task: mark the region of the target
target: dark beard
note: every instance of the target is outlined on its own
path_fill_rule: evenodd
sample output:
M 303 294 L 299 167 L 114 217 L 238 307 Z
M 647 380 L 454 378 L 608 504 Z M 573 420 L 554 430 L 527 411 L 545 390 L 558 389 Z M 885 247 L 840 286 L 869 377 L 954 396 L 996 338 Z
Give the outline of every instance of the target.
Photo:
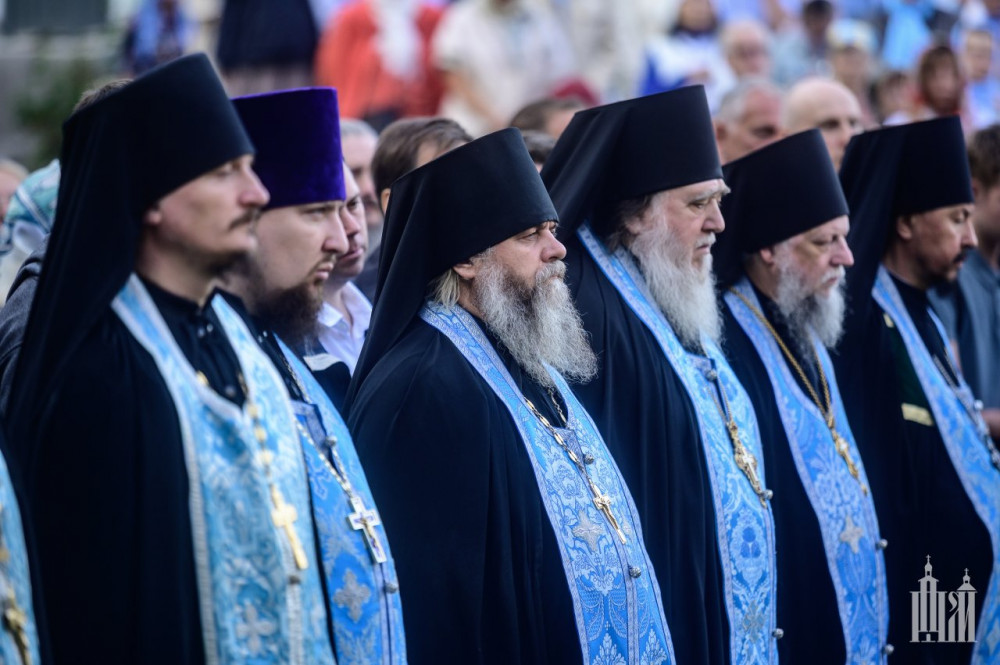
M 308 284 L 302 284 L 296 287 L 257 298 L 257 317 L 264 326 L 278 335 L 283 341 L 294 349 L 301 352 L 313 335 L 318 315 L 322 305 L 321 291 Z

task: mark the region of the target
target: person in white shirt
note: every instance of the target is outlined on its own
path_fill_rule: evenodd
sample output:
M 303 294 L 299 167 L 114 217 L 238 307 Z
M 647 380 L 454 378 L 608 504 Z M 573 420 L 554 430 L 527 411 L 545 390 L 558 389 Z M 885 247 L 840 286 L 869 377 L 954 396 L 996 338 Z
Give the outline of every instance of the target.
M 325 286 L 324 293 L 324 302 L 317 318 L 316 343 L 305 360 L 314 373 L 321 372 L 338 362 L 344 363 L 353 374 L 369 325 L 372 309 L 371 304 L 363 294 L 351 281 L 359 275 L 364 267 L 368 240 L 364 206 L 358 184 L 350 169 L 345 166 L 346 205 L 340 210 L 340 216 L 349 245 L 347 253 L 340 257 Z

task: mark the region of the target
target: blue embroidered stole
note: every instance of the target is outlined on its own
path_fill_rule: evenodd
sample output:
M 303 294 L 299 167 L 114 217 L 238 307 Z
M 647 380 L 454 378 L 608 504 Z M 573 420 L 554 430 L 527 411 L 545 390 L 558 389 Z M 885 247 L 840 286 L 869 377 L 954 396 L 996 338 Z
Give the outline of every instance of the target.
M 824 415 L 795 379 L 783 354 L 772 334 L 738 296 L 728 292 L 724 298 L 736 320 L 751 340 L 767 372 L 795 466 L 819 523 L 828 566 L 835 591 L 849 662 L 875 663 L 886 661 L 881 653 L 888 633 L 888 596 L 883 554 L 876 544 L 879 540 L 879 529 L 872 497 L 864 494 L 858 481 L 850 474 L 845 461 L 838 453 Z M 848 444 L 851 458 L 857 466 L 861 483 L 869 487 L 863 464 L 847 419 L 829 356 L 824 347 L 814 339 L 813 344 L 829 389 L 837 431 Z M 761 305 L 745 276 L 733 287 L 763 313 Z
M 282 350 L 302 389 L 307 403 L 297 403 L 300 430 L 311 490 L 313 515 L 318 535 L 327 591 L 327 609 L 332 619 L 337 659 L 340 665 L 406 665 L 407 659 L 398 580 L 385 533 L 381 523 L 373 527 L 386 558 L 382 563 L 374 563 L 362 531 L 352 528 L 351 515 L 355 511 L 328 465 L 331 461 L 327 437 L 333 437 L 339 459 L 354 491 L 361 498 L 366 509 L 375 510 L 375 503 L 347 426 L 305 365 L 282 343 Z
M 611 254 L 586 225 L 577 231 L 586 250 L 632 310 L 657 340 L 667 361 L 683 383 L 696 411 L 712 488 L 730 631 L 731 658 L 733 663 L 777 663 L 777 651 L 774 635 L 776 627 L 776 567 L 773 517 L 769 508 L 763 507 L 746 476 L 736 465 L 731 441 L 719 408 L 716 388 L 706 375 L 712 371 L 716 374 L 728 399 L 730 409 L 744 443 L 756 458 L 761 482 L 765 480 L 759 432 L 755 412 L 748 396 L 717 346 L 708 339 L 702 341 L 707 356 L 697 356 L 686 351 L 650 294 L 630 255 L 622 248 Z M 646 442 L 646 445 L 676 445 L 680 442 Z
M 1000 470 L 993 467 L 983 439 L 983 425 L 977 413 L 974 417 L 962 402 L 963 398 L 972 403 L 971 390 L 959 374 L 959 388 L 964 394 L 961 398 L 936 367 L 930 353 L 923 342 L 887 270 L 881 265 L 873 291 L 873 297 L 899 331 L 932 412 L 949 457 L 976 512 L 989 532 L 993 551 L 993 566 L 986 592 L 981 595 L 981 610 L 976 635 L 977 642 L 973 652 L 972 664 L 990 665 L 1000 660 Z M 938 319 L 930 313 L 947 350 L 947 337 Z
M 637 511 L 622 476 L 592 421 L 557 371 L 549 371 L 567 407 L 567 428 L 556 428 L 566 444 L 584 464 L 595 485 L 611 498 L 611 509 L 627 538 L 624 544 L 594 503 L 585 478 L 534 413 L 495 350 L 471 315 L 462 308 L 427 304 L 421 312 L 421 318 L 449 338 L 508 409 L 521 436 L 535 472 L 540 494 L 557 540 L 575 611 L 584 663 L 675 663 L 675 659 L 656 578 L 644 545 Z
M 6 551 L 6 557 L 0 557 L 0 612 L 20 609 L 24 614 L 23 634 L 27 641 L 28 652 L 32 663 L 39 663 L 38 640 L 34 616 L 28 557 L 23 532 L 19 508 L 4 457 L 0 454 L 0 546 Z M 22 659 L 12 628 L 5 623 L 0 629 L 0 663 L 21 663 Z
M 137 341 L 151 354 L 172 396 L 181 431 L 189 483 L 189 505 L 205 652 L 207 664 L 333 664 L 309 510 L 308 483 L 294 414 L 283 382 L 238 315 L 220 298 L 213 299 L 213 307 L 238 358 L 248 392 L 247 404 L 242 410 L 201 383 L 139 279 L 134 274 L 111 305 Z M 292 526 L 308 558 L 308 568 L 298 570 L 287 533 L 272 522 L 271 481 L 298 516 Z M 266 431 L 266 445 L 273 458 L 267 463 L 253 429 L 259 424 Z M 258 421 L 251 417 L 250 400 L 260 412 Z

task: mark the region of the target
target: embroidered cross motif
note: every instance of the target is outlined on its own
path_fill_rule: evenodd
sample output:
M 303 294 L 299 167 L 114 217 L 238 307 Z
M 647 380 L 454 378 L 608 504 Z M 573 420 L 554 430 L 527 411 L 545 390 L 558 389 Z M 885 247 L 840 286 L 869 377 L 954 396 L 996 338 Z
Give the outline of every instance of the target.
M 263 649 L 263 642 L 262 638 L 266 638 L 274 634 L 277 630 L 277 625 L 272 621 L 259 617 L 257 608 L 247 602 L 244 607 L 243 620 L 236 625 L 236 638 L 247 641 L 247 647 L 251 655 L 259 655 Z
M 847 514 L 845 528 L 838 537 L 841 542 L 849 545 L 853 553 L 859 553 L 859 541 L 864 535 L 864 531 L 861 527 L 854 524 L 851 516 Z
M 347 570 L 344 576 L 344 586 L 337 591 L 333 596 L 333 600 L 338 607 L 347 608 L 350 618 L 356 622 L 360 620 L 362 613 L 361 607 L 368 601 L 371 596 L 371 590 L 365 585 L 359 584 L 357 578 L 352 570 Z
M 602 529 L 590 519 L 584 510 L 580 510 L 578 514 L 579 521 L 577 526 L 573 528 L 572 533 L 577 537 L 585 541 L 592 552 L 596 551 L 597 547 L 597 541 L 602 533 Z
M 274 507 L 271 514 L 273 523 L 276 528 L 283 529 L 291 547 L 296 566 L 300 570 L 308 569 L 308 558 L 294 527 L 298 517 L 296 509 L 285 501 L 276 484 L 270 486 L 272 500 Z
M 373 509 L 367 509 L 361 497 L 355 494 L 349 499 L 354 512 L 348 515 L 348 520 L 353 530 L 361 531 L 372 558 L 377 563 L 383 563 L 388 560 L 374 527 L 381 524 L 378 513 Z

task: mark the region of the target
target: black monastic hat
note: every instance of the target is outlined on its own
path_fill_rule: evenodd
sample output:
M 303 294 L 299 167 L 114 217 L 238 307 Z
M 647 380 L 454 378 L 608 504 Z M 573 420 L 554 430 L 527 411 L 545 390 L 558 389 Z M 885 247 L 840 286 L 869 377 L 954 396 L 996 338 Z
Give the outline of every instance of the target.
M 561 218 L 560 237 L 566 238 L 591 217 L 599 206 L 712 179 L 722 178 L 711 115 L 703 86 L 692 86 L 598 107 L 576 113 L 547 160 L 541 174 Z M 612 229 L 599 227 L 607 220 L 591 220 L 600 235 Z
M 35 410 L 42 407 L 49 386 L 133 272 L 144 212 L 170 192 L 231 160 L 254 150 L 207 56 L 195 53 L 156 68 L 97 102 L 75 113 L 64 123 L 58 206 L 18 365 L 11 413 L 31 428 Z
M 944 207 L 973 202 L 969 165 L 961 123 L 956 115 L 870 131 L 854 137 L 847 147 L 840 171 L 840 180 L 851 211 L 852 223 L 848 241 L 855 258 L 853 271 L 874 273 L 884 254 L 894 222 L 900 215 L 916 214 Z
M 743 272 L 742 259 L 744 255 L 781 242 L 848 213 L 848 206 L 820 131 L 814 129 L 787 137 L 724 165 L 723 170 L 724 178 L 731 191 L 723 200 L 721 208 L 726 227 L 712 248 L 713 260 L 720 287 L 726 287 L 736 281 Z
M 353 396 L 377 360 L 396 343 L 423 305 L 429 283 L 451 267 L 527 229 L 558 217 L 518 130 L 509 128 L 480 138 L 447 153 L 395 181 L 387 210 L 375 304 L 367 340 L 353 377 L 351 392 Z

